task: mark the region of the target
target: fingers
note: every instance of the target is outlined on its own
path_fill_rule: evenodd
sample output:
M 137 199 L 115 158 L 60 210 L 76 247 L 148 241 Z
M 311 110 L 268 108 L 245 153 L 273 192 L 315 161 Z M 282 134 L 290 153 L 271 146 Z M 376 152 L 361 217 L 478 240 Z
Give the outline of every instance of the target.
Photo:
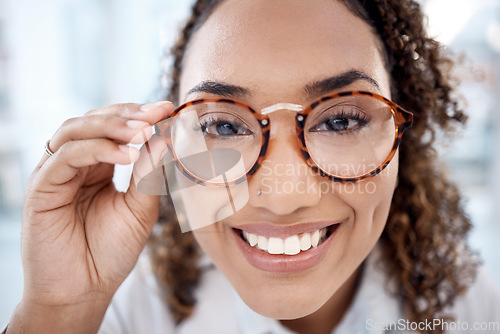
M 163 101 L 155 104 L 148 104 L 144 105 L 136 104 L 118 104 L 91 111 L 82 117 L 70 119 L 64 123 L 50 140 L 50 150 L 55 153 L 64 145 L 69 142 L 91 139 L 105 138 L 114 141 L 119 144 L 141 144 L 147 141 L 151 136 L 153 132 L 152 125 L 169 116 L 174 108 L 173 104 L 167 101 Z M 46 162 L 48 156 L 44 155 L 38 166 L 39 167 Z
M 50 140 L 50 150 L 55 154 L 49 158 L 45 153 L 36 171 L 40 172 L 43 180 L 48 184 L 55 185 L 67 182 L 76 175 L 78 169 L 102 163 L 113 164 L 129 164 L 139 159 L 139 153 L 137 149 L 125 145 L 129 143 L 136 144 L 143 143 L 150 139 L 153 133 L 152 125 L 168 117 L 174 108 L 171 102 L 162 101 L 158 103 L 145 105 L 135 104 L 122 104 L 114 105 L 92 111 L 82 117 L 67 120 Z
M 129 187 L 125 196 L 125 200 L 132 212 L 136 213 L 137 217 L 146 217 L 152 212 L 157 212 L 159 201 L 158 195 L 165 194 L 166 184 L 162 170 L 162 160 L 167 148 L 165 142 L 161 137 L 155 135 L 140 149 L 140 156 L 134 165 L 132 176 Z M 148 225 L 147 228 L 149 231 L 157 220 L 139 219 L 138 220 Z
M 155 134 L 141 149 L 140 153 L 140 157 L 136 162 L 134 166 L 130 187 L 131 191 L 138 191 L 142 194 L 153 195 L 164 195 L 168 193 L 166 190 L 165 177 L 162 167 L 163 162 L 162 159 L 167 151 L 167 147 L 164 140 Z M 140 196 L 138 194 L 133 196 Z
M 131 103 L 110 105 L 110 106 L 89 111 L 85 116 L 94 115 L 101 115 L 105 114 L 118 115 L 123 117 L 132 118 L 145 121 L 153 124 L 165 118 L 173 111 L 174 107 L 172 103 L 168 101 L 160 101 L 160 102 L 148 104 L 135 104 Z
M 57 151 L 64 143 L 75 140 L 99 138 L 108 138 L 123 143 L 141 144 L 152 136 L 152 130 L 150 126 L 163 119 L 173 110 L 173 105 L 169 102 L 163 101 L 156 104 L 149 105 L 127 104 L 122 104 L 114 105 L 89 112 L 83 117 L 75 118 L 67 120 L 56 133 L 51 140 L 50 147 L 53 152 Z
M 147 140 L 152 134 L 152 129 L 150 124 L 144 121 L 131 119 L 115 115 L 93 115 L 84 117 L 70 119 L 64 122 L 63 126 L 59 129 L 50 141 L 50 148 L 53 152 L 57 152 L 64 143 L 81 140 L 88 139 L 107 138 L 120 143 L 127 143 L 140 144 Z
M 40 177 L 51 185 L 62 185 L 74 178 L 80 168 L 91 166 L 99 163 L 116 164 L 128 164 L 136 161 L 139 157 L 139 151 L 135 148 L 125 145 L 116 143 L 107 139 L 86 139 L 88 140 L 71 141 L 66 143 L 49 159 L 45 163 L 40 171 Z

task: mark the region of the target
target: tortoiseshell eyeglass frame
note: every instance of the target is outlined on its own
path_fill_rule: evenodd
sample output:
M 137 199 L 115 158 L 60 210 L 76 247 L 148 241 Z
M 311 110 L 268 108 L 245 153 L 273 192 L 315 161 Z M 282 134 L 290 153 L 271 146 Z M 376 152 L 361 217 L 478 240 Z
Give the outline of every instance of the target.
M 297 137 L 299 146 L 306 163 L 311 167 L 313 171 L 332 181 L 340 183 L 353 183 L 374 177 L 387 167 L 394 156 L 400 144 L 402 137 L 404 131 L 412 126 L 413 120 L 413 114 L 399 106 L 394 102 L 380 95 L 371 92 L 363 91 L 345 91 L 331 94 L 318 99 L 305 108 L 300 111 L 297 111 L 295 116 Z M 228 187 L 241 183 L 256 172 L 261 165 L 265 157 L 269 143 L 270 131 L 270 120 L 266 113 L 259 113 L 245 103 L 236 100 L 225 98 L 208 98 L 204 99 L 199 99 L 187 102 L 175 109 L 168 119 L 174 118 L 173 122 L 160 122 L 156 124 L 156 133 L 163 137 L 170 153 L 174 159 L 174 163 L 178 170 L 191 181 L 204 186 Z M 355 177 L 345 178 L 329 174 L 320 169 L 315 163 L 311 157 L 306 146 L 304 132 L 304 128 L 308 116 L 312 110 L 322 103 L 333 99 L 347 96 L 368 96 L 385 103 L 391 109 L 395 123 L 395 133 L 394 140 L 391 151 L 387 157 L 378 167 L 363 175 Z M 262 130 L 262 141 L 260 152 L 257 159 L 251 168 L 243 175 L 237 179 L 222 183 L 209 182 L 199 179 L 183 166 L 176 154 L 173 148 L 173 137 L 172 128 L 175 121 L 175 116 L 179 115 L 183 110 L 191 106 L 205 103 L 225 103 L 237 105 L 247 110 L 256 118 L 260 125 Z M 296 105 L 292 105 L 298 107 L 303 107 Z

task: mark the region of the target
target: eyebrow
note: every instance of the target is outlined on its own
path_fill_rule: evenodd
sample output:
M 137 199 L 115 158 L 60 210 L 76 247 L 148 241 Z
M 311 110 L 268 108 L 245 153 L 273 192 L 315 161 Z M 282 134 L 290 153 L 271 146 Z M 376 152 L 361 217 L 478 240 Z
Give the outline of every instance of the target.
M 316 81 L 306 85 L 304 90 L 309 97 L 312 98 L 318 97 L 335 91 L 347 86 L 359 80 L 366 81 L 374 86 L 378 90 L 380 90 L 379 84 L 373 78 L 361 71 L 357 70 L 351 70 L 335 76 L 320 81 Z M 251 95 L 251 91 L 247 88 L 215 81 L 208 80 L 202 82 L 190 89 L 186 95 L 186 97 L 193 93 L 202 92 L 216 95 L 228 98 L 238 98 Z
M 378 90 L 380 90 L 380 87 L 376 80 L 375 80 L 365 73 L 358 70 L 350 70 L 339 75 L 335 76 L 319 81 L 314 82 L 310 84 L 306 85 L 305 90 L 311 99 L 312 98 L 318 97 L 338 90 L 347 86 L 359 80 L 366 81 L 374 86 Z
M 250 90 L 239 86 L 227 84 L 219 82 L 211 81 L 204 81 L 189 90 L 189 92 L 185 95 L 187 96 L 193 93 L 202 92 L 217 95 L 228 98 L 236 98 L 250 95 Z

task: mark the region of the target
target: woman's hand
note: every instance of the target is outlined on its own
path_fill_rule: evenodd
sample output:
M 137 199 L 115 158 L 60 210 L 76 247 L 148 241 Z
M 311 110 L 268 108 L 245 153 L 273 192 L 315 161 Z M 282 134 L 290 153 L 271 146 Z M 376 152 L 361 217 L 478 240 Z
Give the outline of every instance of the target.
M 168 116 L 174 109 L 170 102 L 161 102 L 153 105 L 121 104 L 91 111 L 84 116 L 66 121 L 50 140 L 50 148 L 55 155 L 43 157 L 31 176 L 26 190 L 22 233 L 22 255 L 24 274 L 24 284 L 23 299 L 9 327 L 9 333 L 15 331 L 16 321 L 27 328 L 44 327 L 52 316 L 61 325 L 66 322 L 74 329 L 78 318 L 90 325 L 80 332 L 96 331 L 113 294 L 132 269 L 151 232 L 159 214 L 159 197 L 139 193 L 133 179 L 126 193 L 117 192 L 112 181 L 114 164 L 129 164 L 139 159 L 140 152 L 136 149 L 125 145 L 129 143 L 140 144 L 148 140 L 150 157 L 157 163 L 166 147 L 158 137 L 152 135 L 152 125 Z M 64 331 L 63 327 L 49 327 L 54 331 Z

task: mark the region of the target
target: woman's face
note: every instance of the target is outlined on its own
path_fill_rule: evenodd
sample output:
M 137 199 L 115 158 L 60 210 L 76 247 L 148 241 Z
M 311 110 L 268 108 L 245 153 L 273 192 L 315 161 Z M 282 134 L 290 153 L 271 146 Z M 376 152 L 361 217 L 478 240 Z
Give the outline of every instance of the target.
M 277 319 L 294 319 L 306 316 L 326 307 L 345 309 L 354 290 L 359 266 L 373 248 L 384 228 L 397 178 L 398 162 L 397 155 L 381 173 L 368 181 L 347 185 L 332 182 L 311 172 L 300 152 L 295 130 L 295 112 L 280 110 L 270 115 L 271 127 L 269 146 L 264 164 L 249 180 L 249 199 L 245 206 L 236 213 L 218 222 L 194 231 L 197 241 L 231 283 L 247 305 L 260 314 Z M 381 53 L 381 46 L 371 28 L 361 19 L 353 14 L 340 2 L 331 0 L 306 1 L 298 0 L 227 0 L 220 5 L 192 38 L 185 56 L 180 85 L 180 98 L 182 102 L 203 97 L 226 96 L 241 100 L 257 110 L 279 102 L 307 105 L 323 95 L 343 90 L 368 90 L 390 98 L 389 79 Z M 270 243 L 296 235 L 300 237 L 319 229 L 334 233 L 318 246 L 294 255 L 274 255 L 244 243 L 241 230 L 263 237 Z M 209 87 L 200 84 L 207 81 L 223 84 Z M 337 83 L 334 87 L 324 82 Z

